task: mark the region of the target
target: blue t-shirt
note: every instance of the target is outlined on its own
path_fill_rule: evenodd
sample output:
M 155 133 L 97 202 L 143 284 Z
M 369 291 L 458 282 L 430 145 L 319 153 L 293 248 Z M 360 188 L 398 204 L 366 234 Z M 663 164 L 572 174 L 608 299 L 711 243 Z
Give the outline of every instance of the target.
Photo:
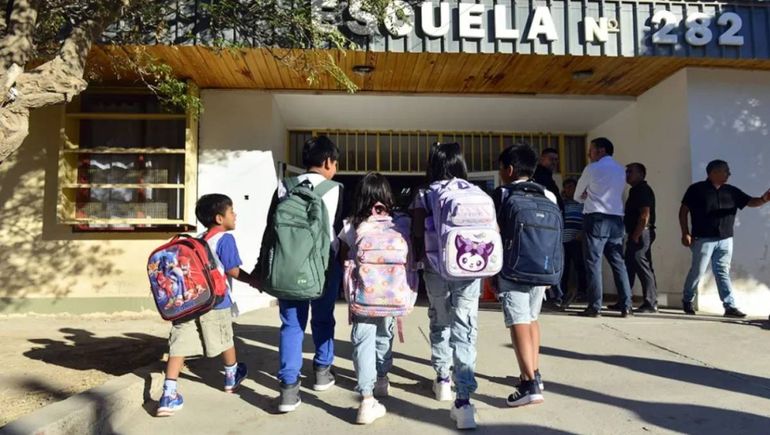
M 228 270 L 242 266 L 242 261 L 239 254 L 235 240 L 232 234 L 226 233 L 218 240 L 216 248 L 216 253 L 225 270 L 225 275 Z M 228 286 L 228 291 L 222 301 L 213 308 L 216 309 L 223 309 L 230 308 L 232 304 L 230 293 L 232 289 L 232 278 L 226 275 Z

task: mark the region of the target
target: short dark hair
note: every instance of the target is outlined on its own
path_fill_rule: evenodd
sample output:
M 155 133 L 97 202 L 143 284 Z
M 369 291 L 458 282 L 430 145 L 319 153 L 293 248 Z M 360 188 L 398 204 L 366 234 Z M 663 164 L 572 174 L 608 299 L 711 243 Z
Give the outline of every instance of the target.
M 378 202 L 383 204 L 389 213 L 393 208 L 394 200 L 391 187 L 386 177 L 378 173 L 370 172 L 363 177 L 356 186 L 352 198 L 353 198 L 351 207 L 350 218 L 354 228 L 356 228 L 370 217 L 372 209 Z
M 326 136 L 321 136 L 313 137 L 304 143 L 302 151 L 302 162 L 305 169 L 322 166 L 327 159 L 331 159 L 333 162 L 338 160 L 340 152 L 338 147 Z
M 646 177 L 647 173 L 645 165 L 641 163 L 637 162 L 633 162 L 633 163 L 628 164 L 627 163 L 626 168 L 630 169 L 633 168 L 639 170 L 644 178 Z
M 538 159 L 536 153 L 529 145 L 518 143 L 507 148 L 502 151 L 499 157 L 499 163 L 504 167 L 512 166 L 518 177 L 531 177 L 537 164 Z
M 458 143 L 442 143 L 436 142 L 431 146 L 429 154 L 426 174 L 428 183 L 455 178 L 467 179 L 467 166 L 463 157 L 462 146 Z
M 604 137 L 599 137 L 591 140 L 591 144 L 595 146 L 596 148 L 600 149 L 604 149 L 607 155 L 612 156 L 614 153 L 614 146 L 610 140 Z
M 718 159 L 714 160 L 713 160 L 707 164 L 706 170 L 707 174 L 711 174 L 713 171 L 724 168 L 729 167 L 727 162 L 723 160 Z
M 567 185 L 572 185 L 576 186 L 577 184 L 577 180 L 574 178 L 568 178 L 564 180 L 562 184 L 564 189 Z
M 552 153 L 558 155 L 559 153 L 559 152 L 556 148 L 550 147 L 549 147 L 542 150 L 540 156 Z
M 200 197 L 196 204 L 195 213 L 196 217 L 205 227 L 209 228 L 216 225 L 216 216 L 220 215 L 224 216 L 228 207 L 232 207 L 233 205 L 232 199 L 223 194 L 213 193 L 215 194 L 207 194 Z

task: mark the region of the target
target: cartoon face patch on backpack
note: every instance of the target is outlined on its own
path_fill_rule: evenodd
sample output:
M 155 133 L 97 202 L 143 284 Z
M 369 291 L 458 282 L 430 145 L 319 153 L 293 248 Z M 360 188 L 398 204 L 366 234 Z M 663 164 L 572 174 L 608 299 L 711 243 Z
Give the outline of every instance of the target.
M 490 277 L 498 273 L 503 266 L 502 245 L 501 238 L 497 229 L 495 208 L 492 199 L 477 186 L 465 180 L 456 178 L 451 180 L 438 182 L 431 185 L 426 195 L 428 206 L 432 215 L 426 218 L 426 255 L 432 267 L 446 279 L 453 280 L 463 280 Z

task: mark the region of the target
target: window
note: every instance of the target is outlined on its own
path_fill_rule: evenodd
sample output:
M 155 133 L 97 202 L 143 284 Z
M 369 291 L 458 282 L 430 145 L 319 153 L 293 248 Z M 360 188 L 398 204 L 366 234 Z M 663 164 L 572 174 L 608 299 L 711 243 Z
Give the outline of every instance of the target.
M 425 172 L 429 148 L 433 142 L 459 142 L 464 148 L 469 172 L 497 171 L 498 167 L 497 157 L 503 149 L 517 142 L 529 143 L 539 154 L 544 148 L 553 147 L 560 151 L 560 172 L 564 177 L 579 176 L 586 163 L 586 135 L 547 134 L 543 133 L 519 133 L 433 132 L 363 131 L 318 130 L 318 131 L 289 131 L 287 156 L 290 164 L 301 167 L 301 154 L 303 143 L 313 135 L 328 135 L 340 148 L 339 170 L 341 175 L 365 173 L 369 171 L 376 171 L 388 174 L 421 174 Z
M 194 210 L 197 181 L 197 114 L 164 111 L 155 96 L 141 90 L 99 88 L 82 93 L 66 106 L 63 114 L 62 145 L 60 150 L 58 218 L 60 223 L 71 225 L 78 231 L 106 231 L 144 230 L 179 231 L 195 228 Z M 198 92 L 192 84 L 189 92 Z

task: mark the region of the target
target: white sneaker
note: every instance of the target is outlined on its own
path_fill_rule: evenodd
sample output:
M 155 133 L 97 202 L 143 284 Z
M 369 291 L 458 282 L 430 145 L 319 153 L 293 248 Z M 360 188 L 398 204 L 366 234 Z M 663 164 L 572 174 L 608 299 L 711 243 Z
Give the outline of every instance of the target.
M 378 377 L 374 389 L 374 396 L 380 398 L 389 396 L 389 380 L 387 376 L 382 377 Z
M 444 381 L 434 380 L 433 389 L 437 401 L 449 401 L 453 400 L 452 388 L 452 384 L 451 380 Z
M 476 429 L 475 412 L 475 407 L 471 404 L 464 405 L 460 408 L 455 407 L 453 403 L 450 412 L 450 416 L 456 423 L 457 429 Z
M 385 406 L 379 403 L 375 398 L 363 400 L 362 401 L 359 407 L 356 422 L 358 424 L 369 424 L 381 417 L 385 416 L 386 412 Z

